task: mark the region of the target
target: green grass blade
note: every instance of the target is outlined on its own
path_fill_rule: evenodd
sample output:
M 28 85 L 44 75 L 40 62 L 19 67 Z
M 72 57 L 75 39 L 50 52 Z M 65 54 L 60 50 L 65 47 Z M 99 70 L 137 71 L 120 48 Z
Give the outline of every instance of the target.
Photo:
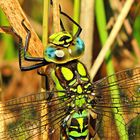
M 12 60 L 13 59 L 17 56 L 17 52 L 15 48 L 13 38 L 11 36 L 6 34 L 7 35 L 3 34 L 2 35 L 2 40 L 4 41 L 5 45 L 6 49 L 5 47 L 5 52 L 4 59 L 7 60 Z M 7 26 L 9 26 L 8 19 L 7 21 L 6 17 L 2 11 L 1 9 L 0 12 L 0 25 Z
M 108 36 L 107 30 L 106 27 L 106 19 L 104 5 L 103 0 L 98 0 L 97 2 L 96 0 L 95 6 L 95 10 L 97 26 L 99 33 L 99 35 L 102 46 L 104 45 L 106 40 L 107 40 Z M 117 129 L 119 133 L 120 139 L 123 140 L 128 140 L 128 133 L 125 128 L 125 123 L 122 116 L 118 114 L 114 113 L 117 111 L 114 109 L 112 109 L 115 119 L 115 120 L 119 120 L 115 122 L 116 124 Z M 113 73 L 115 73 L 113 66 L 112 60 L 109 58 L 111 54 L 111 53 L 110 49 L 106 55 L 106 56 L 105 60 L 107 69 L 107 74 L 110 75 Z M 119 94 L 119 90 L 114 90 L 113 94 L 111 95 L 113 99 L 114 98 L 117 98 L 117 100 L 112 100 L 113 104 L 119 103 L 120 96 Z M 113 86 L 109 88 L 111 89 L 109 90 L 118 89 L 118 87 L 117 86 Z M 121 106 L 121 104 L 118 104 L 118 106 Z M 121 137 L 123 136 L 125 135 L 125 137 Z M 114 80 L 115 82 L 115 77 Z M 115 94 L 115 97 L 114 96 Z
M 74 0 L 74 7 L 73 18 L 74 22 L 75 20 L 78 24 L 79 22 L 80 17 L 79 19 L 80 13 L 80 0 Z M 77 30 L 77 26 L 73 25 L 73 35 Z

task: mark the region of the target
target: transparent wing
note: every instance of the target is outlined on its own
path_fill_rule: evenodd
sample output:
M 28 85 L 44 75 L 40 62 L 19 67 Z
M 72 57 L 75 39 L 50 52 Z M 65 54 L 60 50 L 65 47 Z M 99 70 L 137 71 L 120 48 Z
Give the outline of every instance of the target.
M 123 71 L 122 71 L 108 77 L 106 77 L 94 83 L 93 84 L 93 91 L 92 95 L 96 97 L 93 99 L 95 99 L 92 111 L 97 113 L 102 118 L 100 122 L 101 126 L 97 131 L 98 131 L 98 136 L 102 139 L 109 140 L 107 139 L 112 139 L 116 140 L 123 139 L 128 140 L 126 139 L 132 140 L 136 140 L 140 139 L 140 67 L 136 68 Z
M 39 140 L 41 138 L 40 134 L 45 132 L 45 135 L 46 139 L 52 139 L 57 137 L 59 140 L 60 126 L 61 124 L 63 119 L 67 116 L 66 107 L 69 102 L 71 102 L 71 98 L 68 96 L 62 96 L 60 102 L 60 98 L 56 97 L 57 93 L 58 92 L 42 92 L 40 93 L 31 95 L 15 99 L 9 101 L 4 103 L 0 108 L 0 122 L 1 126 L 0 133 L 0 139 L 5 140 L 9 139 L 14 140 L 23 140 L 32 139 L 37 136 Z
M 94 83 L 92 88 L 93 92 L 88 96 L 93 98 L 95 100 L 91 103 L 92 107 L 89 111 L 98 114 L 98 118 L 95 131 L 97 131 L 97 136 L 94 137 L 94 139 L 98 138 L 108 140 L 109 139 L 117 140 L 121 139 L 125 140 L 129 139 L 132 140 L 136 140 L 140 139 L 140 114 L 139 116 L 140 108 L 140 68 L 136 68 L 117 73 L 108 77 L 102 79 Z M 7 139 L 18 140 L 22 140 L 33 139 L 36 135 L 40 135 L 38 139 L 41 139 L 40 136 L 41 133 L 45 133 L 46 139 L 59 139 L 60 131 L 60 126 L 64 118 L 68 115 L 66 109 L 67 111 L 67 104 L 71 103 L 73 99 L 69 95 L 73 94 L 64 94 L 68 96 L 62 96 L 60 100 L 57 96 L 59 91 L 52 92 L 45 92 L 34 94 L 24 97 L 17 99 L 10 100 L 0 107 L 0 123 L 1 127 L 0 132 L 0 139 L 6 140 Z

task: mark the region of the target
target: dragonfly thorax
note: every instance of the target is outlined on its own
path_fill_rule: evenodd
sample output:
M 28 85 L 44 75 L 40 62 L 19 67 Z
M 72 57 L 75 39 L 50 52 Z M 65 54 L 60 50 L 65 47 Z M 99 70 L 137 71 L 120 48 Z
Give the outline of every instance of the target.
M 90 81 L 89 76 L 85 67 L 81 62 L 74 60 L 76 61 L 69 62 L 63 65 L 64 64 L 60 65 L 57 65 L 55 69 L 52 71 L 51 76 L 55 84 L 56 90 L 60 91 L 61 90 L 67 90 L 72 92 L 76 94 L 80 94 L 84 93 L 89 92 L 89 88 L 91 85 Z

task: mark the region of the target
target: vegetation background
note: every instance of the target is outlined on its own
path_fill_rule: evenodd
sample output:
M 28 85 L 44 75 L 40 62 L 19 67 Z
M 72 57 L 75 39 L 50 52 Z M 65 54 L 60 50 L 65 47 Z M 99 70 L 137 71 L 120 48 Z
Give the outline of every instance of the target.
M 111 46 L 108 52 L 104 52 L 105 56 L 104 62 L 102 64 L 95 77 L 92 74 L 96 65 L 93 68 L 93 65 L 97 58 L 100 51 L 108 39 L 109 35 L 113 28 L 119 16 L 124 5 L 127 0 L 70 0 L 59 0 L 62 10 L 80 24 L 83 29 L 80 37 L 84 40 L 86 49 L 84 55 L 81 59 L 82 62 L 84 62 L 90 74 L 94 77 L 93 82 L 106 76 L 127 68 L 131 68 L 140 65 L 140 1 L 136 0 L 133 3 L 133 4 L 129 10 L 129 14 L 125 20 L 123 20 L 123 25 L 121 29 L 115 38 L 115 40 Z M 10 35 L 4 34 L 0 34 L 0 86 L 1 100 L 7 100 L 12 98 L 21 97 L 31 93 L 37 93 L 40 89 L 41 78 L 36 74 L 36 70 L 31 71 L 27 72 L 21 72 L 19 68 L 18 61 L 18 42 Z M 44 0 L 19 0 L 20 4 L 25 12 L 27 17 L 41 40 L 44 30 L 42 25 L 43 23 L 43 14 Z M 51 35 L 54 31 L 53 21 L 52 18 L 53 14 L 50 6 L 49 9 L 49 17 L 45 17 L 49 19 L 49 23 L 48 32 L 47 36 Z M 0 8 L 0 26 L 10 26 L 8 21 L 2 10 Z M 65 20 L 66 29 L 73 34 L 76 29 L 68 20 Z
M 114 0 L 116 1 L 108 0 L 89 0 L 88 2 L 84 1 L 76 0 L 69 0 L 65 1 L 63 0 L 59 0 L 63 11 L 69 15 L 75 20 L 82 26 L 83 30 L 81 34 L 81 38 L 85 41 L 86 53 L 81 60 L 85 63 L 90 73 L 90 69 L 98 55 L 102 47 L 106 41 L 110 32 L 113 27 L 122 8 L 126 0 Z M 140 8 L 140 2 L 137 0 L 135 0 L 131 8 L 127 17 L 124 21 L 123 25 L 108 53 L 107 54 L 104 62 L 100 68 L 94 79 L 94 81 L 99 79 L 110 74 L 120 70 L 137 66 L 140 62 Z M 11 97 L 22 96 L 28 93 L 37 92 L 40 86 L 39 78 L 35 71 L 25 72 L 20 72 L 18 64 L 18 57 L 17 52 L 18 48 L 18 44 L 11 35 L 0 34 L 0 62 L 1 78 L 1 82 L 2 92 L 5 99 L 10 99 Z M 42 26 L 43 18 L 43 0 L 19 0 L 19 1 L 31 24 L 42 41 L 42 36 L 43 30 Z M 9 24 L 6 17 L 0 9 L 0 26 L 9 26 Z M 49 35 L 53 33 L 52 12 L 49 12 Z M 69 26 L 67 26 L 67 30 L 72 32 L 75 30 L 70 23 L 66 19 L 65 24 Z

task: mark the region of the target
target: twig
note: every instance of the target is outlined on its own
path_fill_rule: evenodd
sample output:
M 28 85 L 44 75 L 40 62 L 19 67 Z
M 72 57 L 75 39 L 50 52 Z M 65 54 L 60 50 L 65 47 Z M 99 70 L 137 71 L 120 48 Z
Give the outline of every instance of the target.
M 59 32 L 60 30 L 60 15 L 59 4 L 59 0 L 53 0 L 53 24 L 54 32 Z
M 45 19 L 48 18 L 48 7 L 49 3 L 47 1 L 49 0 L 44 0 L 44 8 L 43 25 L 43 43 L 45 47 L 48 42 L 48 20 Z M 53 0 L 53 22 L 54 32 L 59 32 L 60 30 L 60 26 L 59 9 L 59 4 L 58 0 Z M 44 105 L 44 103 L 41 104 L 44 106 L 46 106 L 46 109 L 43 109 L 41 112 L 41 116 L 44 116 L 46 117 L 42 118 L 41 120 L 42 124 L 40 125 L 42 125 L 49 124 L 48 119 L 49 121 L 51 116 L 46 115 L 44 114 L 48 114 L 49 110 L 50 112 L 52 108 L 48 108 L 48 105 Z M 45 87 L 48 88 L 49 88 L 49 90 L 53 89 L 54 87 L 54 85 L 51 78 L 49 77 L 51 77 L 50 73 L 51 67 L 50 65 L 43 70 L 46 74 L 47 79 L 49 83 L 49 87 Z M 42 139 L 44 140 L 48 139 L 49 140 L 51 139 L 54 140 L 59 136 L 55 134 L 51 137 L 50 137 L 48 132 L 44 132 L 42 135 Z M 45 80 L 46 79 L 42 78 L 42 86 L 41 90 L 43 91 L 44 90 L 44 86 Z M 47 125 L 46 128 L 47 129 L 49 129 L 50 125 Z M 59 131 L 58 129 L 57 131 Z
M 103 49 L 101 50 L 90 71 L 91 79 L 93 79 L 102 63 L 104 59 L 107 52 L 112 45 L 118 33 L 121 28 L 125 18 L 126 18 L 127 15 L 134 1 L 135 0 L 127 0 L 125 3 L 125 4 L 119 16 L 118 17 L 118 18 L 108 38 L 104 46 L 103 45 Z
M 78 24 L 80 20 L 79 21 L 80 17 L 79 19 L 80 15 L 80 4 L 81 4 L 80 0 L 74 0 L 73 14 L 73 20 L 77 22 Z M 73 24 L 73 36 L 74 34 L 77 30 L 77 26 L 76 28 L 75 24 Z
M 134 37 L 131 41 L 131 44 L 135 53 L 135 54 L 138 59 L 140 55 L 140 51 L 139 46 L 136 39 Z M 122 3 L 118 0 L 114 1 L 116 2 L 115 5 L 113 0 L 113 2 L 110 0 L 111 5 L 115 12 L 116 9 L 120 12 L 122 8 Z M 127 34 L 131 36 L 132 32 L 132 28 L 130 24 L 128 19 L 125 19 L 124 22 L 124 27 L 127 33 Z M 139 63 L 139 58 L 138 61 Z
M 81 9 L 80 24 L 83 30 L 82 29 L 81 38 L 84 40 L 85 44 L 85 50 L 84 55 L 80 60 L 86 65 L 88 70 L 91 68 L 92 58 L 92 48 L 93 44 L 92 46 L 93 42 L 93 32 L 94 28 L 93 30 L 94 24 L 93 26 L 94 20 L 94 1 L 96 0 L 89 0 L 85 1 L 87 0 L 83 1 L 85 0 L 81 1 Z
M 25 42 L 25 38 L 27 33 L 26 32 L 24 28 L 22 27 L 21 23 L 23 19 L 25 19 L 25 23 L 31 32 L 31 37 L 30 41 L 29 48 L 28 52 L 33 56 L 42 56 L 43 52 L 43 46 L 40 40 L 34 31 L 30 24 L 21 7 L 18 1 L 19 0 L 0 0 L 0 6 L 7 17 L 10 24 L 12 26 L 16 32 L 17 33 L 22 37 L 23 41 L 24 42 Z M 3 33 L 3 30 L 1 29 L 0 28 L 0 32 Z
M 48 43 L 48 33 L 49 35 L 48 31 L 48 27 L 49 19 L 48 21 L 49 17 L 49 0 L 44 0 L 43 7 L 43 30 L 42 41 L 44 46 L 46 46 Z M 39 107 L 43 108 L 42 110 L 41 111 L 41 116 L 45 116 L 41 118 L 41 125 L 44 126 L 46 124 L 48 124 L 48 116 L 45 114 L 48 114 L 49 110 L 48 109 L 48 105 L 46 104 L 42 101 L 42 105 Z M 41 91 L 44 92 L 45 90 L 45 77 L 42 76 L 41 79 Z M 42 131 L 41 139 L 43 140 L 47 140 L 45 139 L 49 138 L 49 134 L 46 132 L 43 133 Z M 47 107 L 45 108 L 42 107 L 45 106 Z
M 42 5 L 44 5 L 43 14 L 43 32 L 42 41 L 44 46 L 46 46 L 48 42 L 48 27 L 49 19 L 48 21 L 49 17 L 48 19 L 49 15 L 49 9 L 48 11 L 49 7 L 49 1 L 48 0 L 44 0 L 44 4 Z

